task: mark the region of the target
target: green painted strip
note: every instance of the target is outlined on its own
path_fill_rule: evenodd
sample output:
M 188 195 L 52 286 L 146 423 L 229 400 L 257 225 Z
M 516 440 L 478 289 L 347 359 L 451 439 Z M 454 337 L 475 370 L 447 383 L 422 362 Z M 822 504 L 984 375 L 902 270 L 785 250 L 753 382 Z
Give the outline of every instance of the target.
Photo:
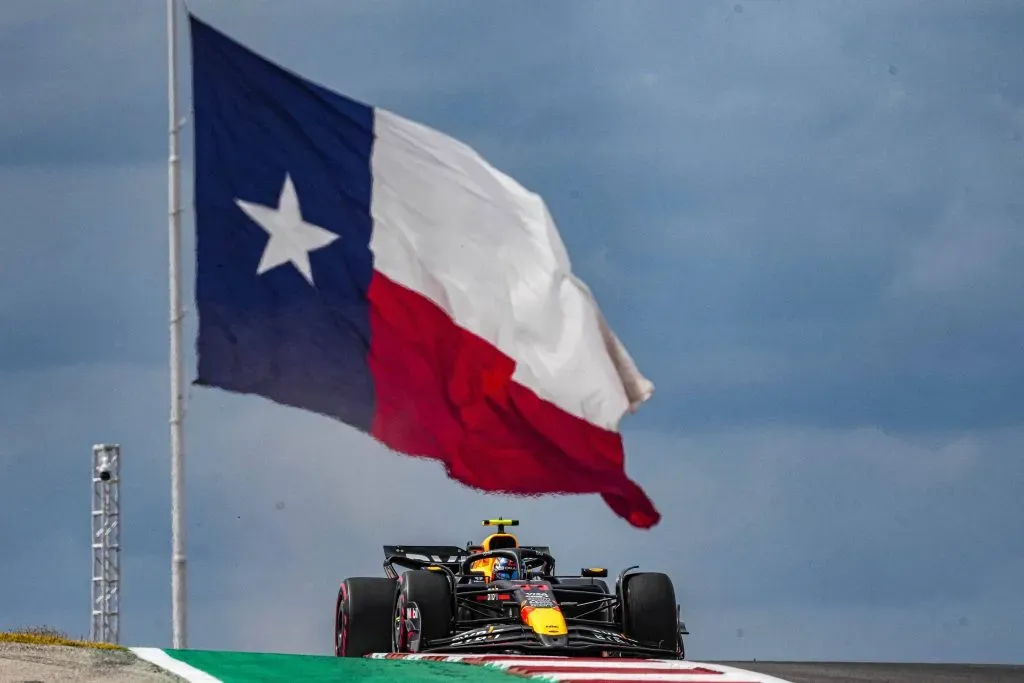
M 523 679 L 495 668 L 456 663 L 397 660 L 381 660 L 325 656 L 227 652 L 196 650 L 164 650 L 168 655 L 191 666 L 203 671 L 225 683 L 269 683 L 273 682 L 348 683 L 507 683 Z

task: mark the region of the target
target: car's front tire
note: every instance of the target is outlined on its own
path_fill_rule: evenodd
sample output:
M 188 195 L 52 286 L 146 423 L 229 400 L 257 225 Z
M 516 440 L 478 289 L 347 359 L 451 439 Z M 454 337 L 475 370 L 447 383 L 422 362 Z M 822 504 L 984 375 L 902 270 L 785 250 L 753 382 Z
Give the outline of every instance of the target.
M 373 652 L 389 652 L 391 645 L 391 618 L 396 589 L 395 581 L 389 578 L 361 577 L 346 579 L 339 588 L 335 614 L 335 655 L 339 657 L 362 657 Z
M 392 626 L 389 644 L 393 652 L 407 652 L 409 646 L 408 635 L 405 630 L 404 611 L 409 604 L 415 603 L 419 611 L 421 632 L 419 637 L 426 642 L 449 636 L 451 632 L 452 610 L 452 589 L 447 577 L 443 573 L 426 570 L 411 570 L 405 572 L 399 577 L 392 610 Z
M 625 635 L 636 640 L 668 649 L 678 650 L 681 642 L 679 632 L 675 591 L 670 577 L 663 573 L 647 572 L 626 575 L 622 589 L 623 613 L 623 628 Z

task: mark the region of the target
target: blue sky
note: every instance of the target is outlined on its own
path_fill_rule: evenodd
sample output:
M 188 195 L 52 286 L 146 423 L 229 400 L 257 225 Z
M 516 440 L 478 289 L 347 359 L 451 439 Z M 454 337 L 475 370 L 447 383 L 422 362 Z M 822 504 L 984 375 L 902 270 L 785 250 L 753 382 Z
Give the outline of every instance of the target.
M 1024 628 L 1024 526 L 1019 499 L 1024 487 L 1024 88 L 1024 9 L 1013 1 L 771 0 L 532 3 L 271 1 L 237 3 L 191 0 L 189 9 L 250 47 L 326 86 L 426 123 L 464 140 L 547 200 L 581 276 L 591 285 L 612 324 L 659 391 L 625 426 L 628 470 L 650 493 L 665 519 L 650 533 L 631 529 L 594 497 L 517 500 L 477 495 L 445 480 L 438 467 L 387 452 L 345 426 L 252 398 L 194 389 L 188 395 L 188 534 L 191 647 L 329 653 L 334 595 L 344 576 L 379 573 L 383 542 L 461 543 L 480 535 L 479 519 L 498 513 L 520 517 L 524 539 L 553 545 L 565 566 L 638 564 L 673 574 L 690 630 L 694 658 L 1020 661 L 1019 634 Z M 40 622 L 87 634 L 89 611 L 89 451 L 100 440 L 124 445 L 122 637 L 132 644 L 170 645 L 166 243 L 166 95 L 163 3 L 7 1 L 0 8 L 0 191 L 6 221 L 0 235 L 0 450 L 2 541 L 0 628 Z

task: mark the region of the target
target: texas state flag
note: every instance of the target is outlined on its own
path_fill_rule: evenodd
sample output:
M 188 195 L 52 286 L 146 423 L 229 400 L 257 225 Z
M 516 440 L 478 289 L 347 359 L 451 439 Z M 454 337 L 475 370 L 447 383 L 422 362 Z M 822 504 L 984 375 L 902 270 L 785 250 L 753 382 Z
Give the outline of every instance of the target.
M 523 495 L 598 493 L 617 514 L 636 527 L 653 527 L 660 517 L 646 493 L 626 475 L 619 420 L 649 398 L 654 389 L 608 326 L 587 286 L 575 274 L 545 201 L 490 165 L 468 146 L 428 127 L 330 91 L 276 65 L 190 15 L 195 143 L 196 276 L 198 384 L 256 396 L 339 419 L 398 452 L 440 460 L 449 477 L 481 491 Z

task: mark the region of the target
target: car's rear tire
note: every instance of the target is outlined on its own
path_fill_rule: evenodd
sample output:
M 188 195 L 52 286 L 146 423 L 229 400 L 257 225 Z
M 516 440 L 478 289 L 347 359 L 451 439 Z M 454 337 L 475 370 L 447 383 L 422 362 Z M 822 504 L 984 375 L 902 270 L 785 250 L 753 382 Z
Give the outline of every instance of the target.
M 632 574 L 625 577 L 622 590 L 623 628 L 625 635 L 636 640 L 664 648 L 677 650 L 680 642 L 675 592 L 671 578 L 663 573 L 650 572 Z
M 452 589 L 447 576 L 439 572 L 427 570 L 412 570 L 404 572 L 399 578 L 392 611 L 392 625 L 389 644 L 393 652 L 408 651 L 408 634 L 405 630 L 404 610 L 408 604 L 415 603 L 419 610 L 420 618 L 420 637 L 422 641 L 429 641 L 449 636 L 451 632 L 452 608 Z
M 391 618 L 396 589 L 395 581 L 389 578 L 362 577 L 346 579 L 340 586 L 336 606 L 335 631 L 335 655 L 339 657 L 362 657 L 373 652 L 389 652 L 391 644 Z

